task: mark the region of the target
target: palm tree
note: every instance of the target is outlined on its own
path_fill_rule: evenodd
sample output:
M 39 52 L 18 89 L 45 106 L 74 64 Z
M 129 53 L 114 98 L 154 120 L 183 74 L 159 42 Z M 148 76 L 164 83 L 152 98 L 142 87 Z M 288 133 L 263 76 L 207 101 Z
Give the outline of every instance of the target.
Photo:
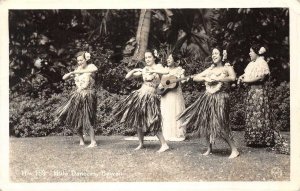
M 136 37 L 136 47 L 132 60 L 135 61 L 140 61 L 144 58 L 144 54 L 147 48 L 148 44 L 148 39 L 150 30 L 151 16 L 151 10 L 149 9 L 142 9 L 140 13 L 140 17 L 139 21 L 138 26 Z
M 159 20 L 163 22 L 162 27 L 162 31 L 164 31 L 166 38 L 166 42 L 172 47 L 170 51 L 183 51 L 182 48 L 189 52 L 189 55 L 200 57 L 203 59 L 207 57 L 210 53 L 209 49 L 210 49 L 212 43 L 210 38 L 211 34 L 211 27 L 217 23 L 216 17 L 218 17 L 217 10 L 209 9 L 166 9 L 164 10 L 154 10 L 154 17 Z

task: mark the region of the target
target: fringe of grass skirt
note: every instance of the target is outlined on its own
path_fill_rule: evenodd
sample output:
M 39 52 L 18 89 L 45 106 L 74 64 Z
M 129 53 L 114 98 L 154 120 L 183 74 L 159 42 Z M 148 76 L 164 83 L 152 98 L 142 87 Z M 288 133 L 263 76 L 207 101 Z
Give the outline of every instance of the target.
M 221 91 L 213 94 L 206 92 L 199 97 L 195 102 L 183 111 L 183 113 L 178 116 L 178 120 L 182 120 L 183 122 L 182 126 L 186 126 L 188 132 L 192 132 L 192 135 L 199 136 L 197 137 L 203 136 L 209 138 L 210 143 L 214 143 L 216 137 L 228 137 L 232 139 L 232 135 L 231 130 L 229 124 L 229 96 L 227 92 Z
M 133 128 L 136 130 L 141 129 L 146 135 L 150 133 L 156 134 L 161 129 L 162 121 L 161 113 L 160 108 L 160 101 L 158 96 L 154 92 L 143 92 L 142 87 L 140 90 L 134 91 L 125 99 L 118 104 L 114 109 L 114 114 L 117 120 L 124 124 L 126 128 Z
M 55 112 L 56 119 L 63 122 L 72 129 L 75 133 L 82 132 L 82 133 L 87 132 L 91 127 L 95 126 L 96 119 L 97 103 L 97 99 L 95 90 L 83 90 L 79 92 L 75 91 L 73 92 L 68 100 L 62 104 L 62 106 L 58 108 Z

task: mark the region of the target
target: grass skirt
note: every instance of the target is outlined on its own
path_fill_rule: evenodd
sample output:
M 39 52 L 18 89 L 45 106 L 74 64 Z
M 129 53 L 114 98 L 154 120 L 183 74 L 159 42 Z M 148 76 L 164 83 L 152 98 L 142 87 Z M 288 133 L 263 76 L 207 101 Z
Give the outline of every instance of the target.
M 210 143 L 213 143 L 217 137 L 228 137 L 232 138 L 230 129 L 229 124 L 229 96 L 227 92 L 223 91 L 218 92 L 213 94 L 206 92 L 199 97 L 195 102 L 186 109 L 179 115 L 178 120 L 183 120 L 183 126 L 186 126 L 187 130 L 188 130 L 198 137 L 203 136 L 209 139 Z
M 95 125 L 96 117 L 97 103 L 97 99 L 95 90 L 81 90 L 80 92 L 76 91 L 73 92 L 70 97 L 66 102 L 62 104 L 62 106 L 57 109 L 55 113 L 56 116 L 59 121 L 63 121 L 66 125 L 72 128 L 75 133 L 81 133 L 88 132 L 89 129 Z
M 117 120 L 124 124 L 126 128 L 133 128 L 136 130 L 140 129 L 146 135 L 150 133 L 156 134 L 161 129 L 162 121 L 159 98 L 155 92 L 155 88 L 144 84 L 139 90 L 133 92 L 125 99 L 118 104 L 114 109 L 114 114 Z

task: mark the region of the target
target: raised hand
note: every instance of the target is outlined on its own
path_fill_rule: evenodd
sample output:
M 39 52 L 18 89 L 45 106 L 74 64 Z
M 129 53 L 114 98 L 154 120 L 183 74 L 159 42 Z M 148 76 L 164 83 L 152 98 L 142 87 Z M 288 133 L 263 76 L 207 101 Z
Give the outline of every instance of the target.
M 142 69 L 138 68 L 133 69 L 134 72 L 142 72 Z
M 191 77 L 190 77 L 185 81 L 189 82 L 192 82 L 194 80 L 192 75 Z
M 208 82 L 215 82 L 216 80 L 212 78 L 208 77 L 205 77 L 205 81 Z

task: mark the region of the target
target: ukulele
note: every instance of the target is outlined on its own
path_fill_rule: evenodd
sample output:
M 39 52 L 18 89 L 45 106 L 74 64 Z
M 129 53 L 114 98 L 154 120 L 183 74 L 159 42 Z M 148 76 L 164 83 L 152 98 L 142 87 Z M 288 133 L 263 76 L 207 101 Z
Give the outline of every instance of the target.
M 162 76 L 161 78 L 160 85 L 157 89 L 157 94 L 158 94 L 162 96 L 163 96 L 168 92 L 173 89 L 175 89 L 179 86 L 179 82 L 183 80 L 185 80 L 194 76 L 196 75 L 194 75 L 190 76 L 181 78 L 177 78 L 176 76 L 170 75 L 168 76 Z

